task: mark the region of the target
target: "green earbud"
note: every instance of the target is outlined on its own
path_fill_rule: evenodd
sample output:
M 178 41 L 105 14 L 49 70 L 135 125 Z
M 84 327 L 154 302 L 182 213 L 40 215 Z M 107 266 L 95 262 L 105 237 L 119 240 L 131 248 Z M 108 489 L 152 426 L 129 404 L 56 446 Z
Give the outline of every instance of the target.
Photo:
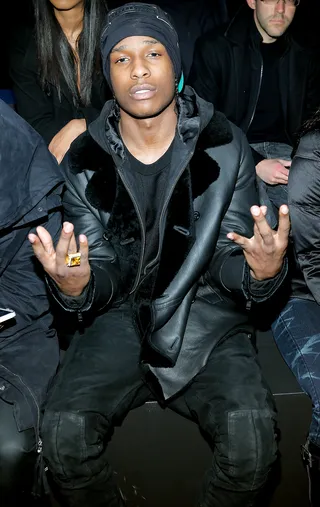
M 179 83 L 177 88 L 178 92 L 178 93 L 182 93 L 181 92 L 184 86 L 184 75 L 182 71 Z

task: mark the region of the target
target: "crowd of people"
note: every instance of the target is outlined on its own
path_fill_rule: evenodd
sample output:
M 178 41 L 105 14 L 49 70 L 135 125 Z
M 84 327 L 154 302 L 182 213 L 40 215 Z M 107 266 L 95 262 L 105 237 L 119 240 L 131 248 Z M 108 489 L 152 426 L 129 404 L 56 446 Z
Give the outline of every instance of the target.
M 107 448 L 115 427 L 121 424 L 130 410 L 152 400 L 197 423 L 214 454 L 196 505 L 200 507 L 257 507 L 277 459 L 277 414 L 274 399 L 260 369 L 254 336 L 263 319 L 270 325 L 277 347 L 314 406 L 307 442 L 303 442 L 302 455 L 308 474 L 310 506 L 320 506 L 320 227 L 317 215 L 320 204 L 320 62 L 318 52 L 296 40 L 292 28 L 303 0 L 247 0 L 230 20 L 225 0 L 146 3 L 96 0 L 33 0 L 34 24 L 17 28 L 10 43 L 10 75 L 16 111 L 0 100 L 1 235 L 0 244 L 0 494 L 3 507 L 54 497 L 62 507 L 120 507 L 126 505 L 107 458 Z M 61 363 L 59 341 L 66 328 L 71 340 Z

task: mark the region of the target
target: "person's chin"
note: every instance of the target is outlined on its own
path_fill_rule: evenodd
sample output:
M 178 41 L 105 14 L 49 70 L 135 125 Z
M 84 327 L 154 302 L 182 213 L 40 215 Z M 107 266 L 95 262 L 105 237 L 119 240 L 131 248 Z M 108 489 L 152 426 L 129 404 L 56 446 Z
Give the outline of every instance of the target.
M 282 36 L 285 32 L 287 28 L 286 25 L 282 24 L 278 24 L 280 25 L 274 25 L 270 27 L 268 31 L 268 35 L 271 37 L 278 38 Z
M 149 102 L 148 104 L 146 100 L 145 104 L 139 103 L 139 107 L 133 107 L 123 108 L 129 115 L 137 119 L 146 119 L 153 118 L 159 115 L 165 109 L 165 105 L 164 107 L 157 106 L 148 101 Z

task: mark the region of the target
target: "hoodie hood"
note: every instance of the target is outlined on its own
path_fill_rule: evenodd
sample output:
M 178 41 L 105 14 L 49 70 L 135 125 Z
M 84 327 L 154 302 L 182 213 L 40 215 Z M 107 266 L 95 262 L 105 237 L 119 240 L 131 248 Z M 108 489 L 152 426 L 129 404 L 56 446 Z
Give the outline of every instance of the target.
M 177 97 L 178 115 L 177 131 L 182 141 L 186 143 L 191 138 L 198 137 L 209 123 L 214 113 L 214 105 L 208 102 L 199 97 L 191 87 L 186 86 L 183 93 Z M 93 122 L 89 125 L 89 132 L 92 137 L 107 153 L 111 154 L 111 150 L 117 155 L 122 157 L 124 152 L 124 147 L 117 130 L 117 125 L 120 118 L 119 108 L 114 100 L 110 100 L 105 105 L 101 112 L 100 116 Z
M 106 103 L 99 117 L 89 125 L 89 129 L 75 140 L 72 144 L 69 153 L 69 169 L 74 174 L 89 169 L 93 171 L 99 171 L 106 163 L 106 154 L 111 155 L 117 159 L 117 166 L 123 160 L 124 146 L 118 133 L 119 109 L 115 101 L 111 100 Z M 177 132 L 183 142 L 193 151 L 197 144 L 197 149 L 203 149 L 212 148 L 230 143 L 233 137 L 231 126 L 223 114 L 213 110 L 214 106 L 198 96 L 191 87 L 187 86 L 178 98 L 178 115 Z
M 62 183 L 64 179 L 59 167 L 54 158 L 49 152 L 40 135 L 10 107 L 0 100 L 0 200 L 1 204 L 0 211 L 0 228 L 2 229 L 16 224 L 42 200 L 53 188 Z

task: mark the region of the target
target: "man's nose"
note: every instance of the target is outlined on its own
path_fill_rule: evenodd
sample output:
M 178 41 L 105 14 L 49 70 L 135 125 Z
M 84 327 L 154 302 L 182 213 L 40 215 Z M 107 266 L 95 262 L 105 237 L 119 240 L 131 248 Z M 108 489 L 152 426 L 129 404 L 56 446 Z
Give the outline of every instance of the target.
M 279 0 L 275 7 L 277 13 L 281 13 L 281 14 L 285 12 L 286 5 L 285 0 Z

